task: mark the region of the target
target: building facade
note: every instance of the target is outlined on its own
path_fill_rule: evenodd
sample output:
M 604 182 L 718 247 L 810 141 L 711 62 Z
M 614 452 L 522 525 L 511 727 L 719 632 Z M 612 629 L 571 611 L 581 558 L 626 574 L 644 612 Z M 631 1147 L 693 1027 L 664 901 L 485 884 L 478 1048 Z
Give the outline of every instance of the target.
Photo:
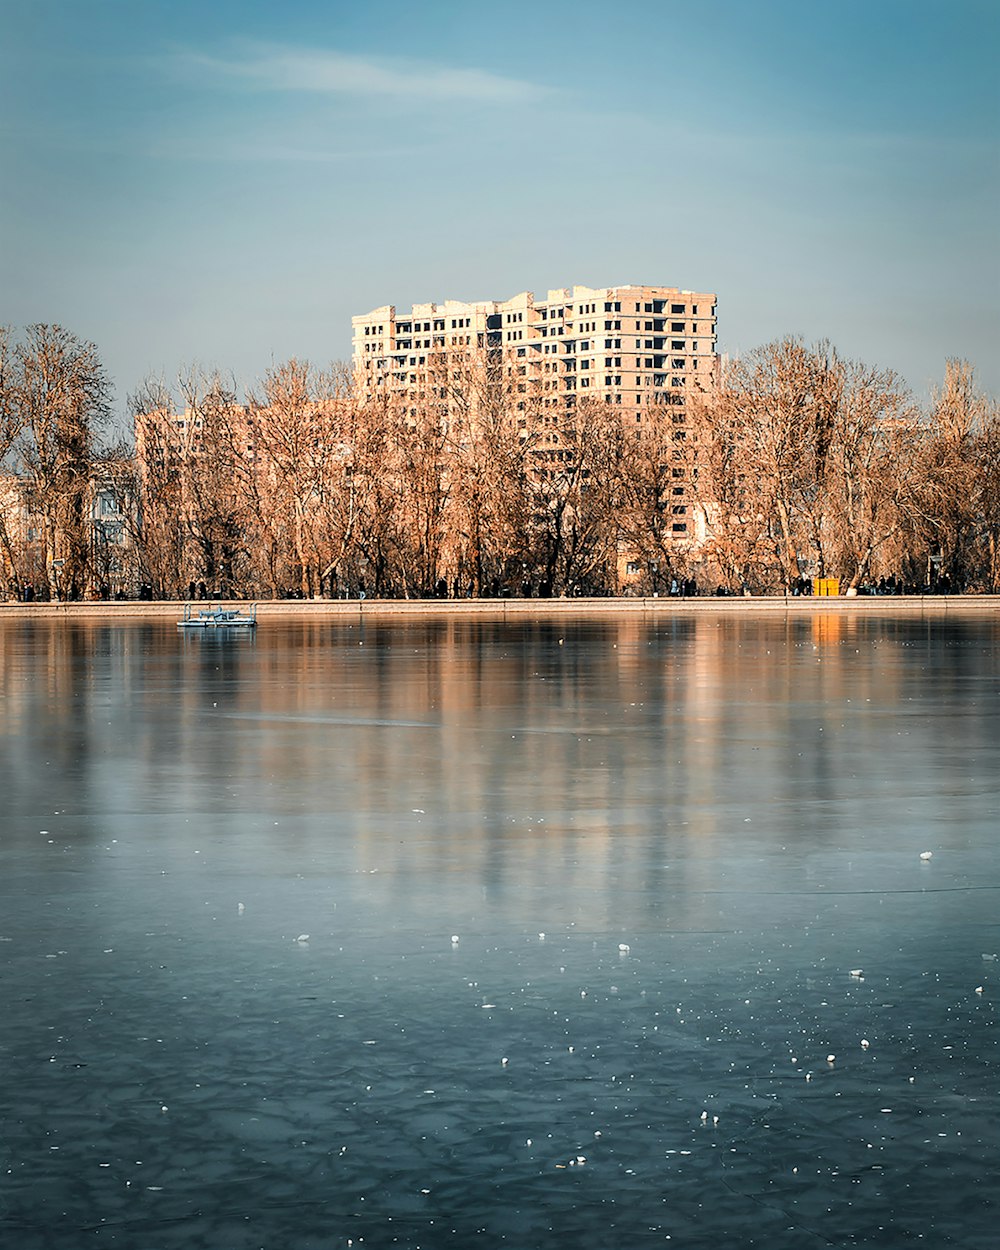
M 695 546 L 705 538 L 705 512 L 695 504 L 691 487 L 697 453 L 690 441 L 687 413 L 694 395 L 708 391 L 718 375 L 715 294 L 647 284 L 549 290 L 543 300 L 526 291 L 503 301 L 419 303 L 404 313 L 389 304 L 353 318 L 354 379 L 360 402 L 391 404 L 415 421 L 428 418 L 455 433 L 464 421 L 474 423 L 482 406 L 505 409 L 534 447 L 533 460 L 538 477 L 563 474 L 576 458 L 577 435 L 587 406 L 612 405 L 628 437 L 656 436 L 669 495 L 667 533 L 675 544 Z M 619 584 L 639 583 L 649 571 L 625 543 L 619 558 Z
M 436 370 L 458 361 L 468 368 L 487 352 L 502 360 L 506 372 L 529 379 L 544 408 L 571 410 L 587 398 L 620 405 L 643 421 L 655 417 L 657 407 L 683 408 L 689 391 L 707 387 L 716 372 L 716 294 L 658 286 L 630 285 L 595 289 L 583 286 L 548 291 L 544 301 L 525 291 L 505 301 L 417 303 L 405 314 L 389 304 L 353 318 L 353 360 L 358 391 L 363 400 L 385 395 L 405 402 L 426 398 L 429 381 Z
M 31 478 L 11 472 L 0 472 L 0 597 L 10 600 L 61 599 L 69 593 L 68 579 L 72 573 L 78 595 L 102 600 L 127 595 L 133 591 L 135 516 L 125 505 L 112 475 L 99 460 L 91 468 L 78 524 L 79 534 L 70 534 L 39 506 Z

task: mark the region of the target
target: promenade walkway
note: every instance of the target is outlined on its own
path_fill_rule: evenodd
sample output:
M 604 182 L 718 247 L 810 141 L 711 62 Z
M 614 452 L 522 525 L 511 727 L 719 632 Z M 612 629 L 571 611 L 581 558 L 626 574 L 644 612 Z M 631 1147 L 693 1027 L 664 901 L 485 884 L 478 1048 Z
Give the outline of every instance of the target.
M 589 598 L 446 600 L 258 600 L 257 619 L 280 618 L 346 619 L 429 616 L 504 619 L 562 616 L 677 615 L 688 613 L 780 613 L 808 616 L 831 614 L 896 616 L 913 614 L 929 616 L 1000 613 L 1000 595 L 811 597 L 775 596 L 728 597 Z M 116 621 L 170 618 L 181 619 L 184 603 L 175 601 L 127 601 L 121 602 L 0 603 L 0 620 L 61 618 L 66 619 Z M 240 608 L 246 601 L 211 600 L 212 605 Z

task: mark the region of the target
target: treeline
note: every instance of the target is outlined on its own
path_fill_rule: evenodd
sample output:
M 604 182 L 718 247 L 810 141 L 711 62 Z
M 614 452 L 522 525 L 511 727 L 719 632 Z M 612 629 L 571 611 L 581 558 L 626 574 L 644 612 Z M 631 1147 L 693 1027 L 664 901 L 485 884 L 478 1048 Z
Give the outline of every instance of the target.
M 977 390 L 971 364 L 952 359 L 927 411 L 921 412 L 894 373 L 841 358 L 828 342 L 810 347 L 792 338 L 764 346 L 726 368 L 719 391 L 698 408 L 699 493 L 710 519 L 709 538 L 700 554 L 722 570 L 725 580 L 773 589 L 792 585 L 801 570 L 836 578 L 852 589 L 885 577 L 911 590 L 996 591 L 1000 586 L 1000 424 L 997 405 Z
M 839 358 L 832 346 L 790 339 L 768 345 L 726 366 L 714 392 L 639 415 L 613 403 L 580 402 L 572 412 L 547 406 L 528 375 L 509 359 L 429 374 L 420 402 L 357 401 L 346 366 L 323 372 L 295 360 L 272 369 L 242 401 L 221 376 L 189 372 L 174 391 L 152 381 L 130 398 L 136 447 L 100 446 L 110 392 L 95 349 L 54 326 L 3 339 L 1 452 L 8 471 L 1 537 L 8 594 L 34 584 L 38 595 L 149 594 L 158 598 L 303 596 L 438 597 L 668 593 L 674 583 L 767 593 L 793 588 L 806 576 L 829 576 L 860 590 L 885 578 L 910 589 L 1000 590 L 1000 418 L 995 404 L 978 392 L 969 364 L 949 361 L 941 388 L 922 412 L 893 374 Z M 11 522 L 12 490 L 33 522 L 19 528 Z

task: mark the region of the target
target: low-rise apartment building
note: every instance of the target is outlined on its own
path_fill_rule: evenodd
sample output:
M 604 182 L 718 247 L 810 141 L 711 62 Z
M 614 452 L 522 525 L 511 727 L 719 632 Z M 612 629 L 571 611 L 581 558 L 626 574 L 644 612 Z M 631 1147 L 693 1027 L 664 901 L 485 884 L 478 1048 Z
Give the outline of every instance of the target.
M 82 516 L 74 519 L 77 529 L 73 534 L 53 520 L 52 512 L 39 507 L 34 483 L 26 476 L 8 471 L 0 472 L 0 599 L 63 598 L 75 582 L 75 593 L 104 600 L 118 594 L 132 593 L 134 576 L 134 516 L 127 511 L 115 483 L 100 460 L 91 467 Z

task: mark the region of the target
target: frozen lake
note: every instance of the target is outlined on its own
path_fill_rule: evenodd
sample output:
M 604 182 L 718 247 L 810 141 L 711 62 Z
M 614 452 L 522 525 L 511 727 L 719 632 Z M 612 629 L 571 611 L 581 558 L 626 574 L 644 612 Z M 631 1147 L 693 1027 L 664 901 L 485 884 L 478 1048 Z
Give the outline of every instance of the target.
M 71 1250 L 90 1245 L 142 1250 L 337 1250 L 341 1247 L 550 1250 L 955 1246 L 993 1246 L 1000 1193 L 1000 1062 L 996 1023 L 1000 975 L 1000 625 L 992 616 L 895 619 L 887 613 L 780 618 L 733 614 L 498 622 L 431 618 L 385 624 L 266 620 L 254 635 L 183 636 L 173 624 L 0 620 L 0 1073 L 0 1247 Z

